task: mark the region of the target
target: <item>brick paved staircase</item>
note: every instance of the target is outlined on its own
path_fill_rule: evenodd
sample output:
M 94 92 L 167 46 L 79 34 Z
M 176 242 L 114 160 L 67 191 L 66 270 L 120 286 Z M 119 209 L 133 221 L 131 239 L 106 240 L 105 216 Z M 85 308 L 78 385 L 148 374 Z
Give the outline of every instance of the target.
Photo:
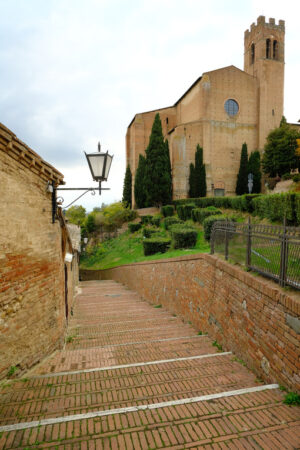
M 265 389 L 255 376 L 228 352 L 219 351 L 208 336 L 203 335 L 162 308 L 155 308 L 121 285 L 111 281 L 81 282 L 82 293 L 77 297 L 73 315 L 70 319 L 65 348 L 55 353 L 31 372 L 27 377 L 4 386 L 1 391 L 0 422 L 0 448 L 94 448 L 98 449 L 221 448 L 295 449 L 300 447 L 300 410 L 296 407 L 288 407 L 282 403 L 283 396 L 279 389 Z M 242 393 L 235 391 L 245 389 Z

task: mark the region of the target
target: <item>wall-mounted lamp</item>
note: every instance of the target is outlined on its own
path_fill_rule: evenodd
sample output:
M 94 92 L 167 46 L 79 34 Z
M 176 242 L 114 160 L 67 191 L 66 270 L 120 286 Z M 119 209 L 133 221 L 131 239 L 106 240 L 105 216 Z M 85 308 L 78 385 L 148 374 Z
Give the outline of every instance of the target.
M 80 198 L 88 192 L 91 192 L 93 196 L 97 190 L 101 196 L 102 190 L 110 190 L 110 188 L 101 188 L 101 181 L 107 181 L 113 157 L 112 155 L 109 155 L 108 151 L 105 153 L 101 153 L 101 146 L 99 141 L 98 146 L 98 152 L 92 153 L 85 153 L 92 176 L 93 180 L 99 182 L 98 188 L 93 187 L 87 188 L 65 188 L 55 187 L 54 181 L 51 184 L 48 180 L 47 187 L 47 192 L 52 192 L 52 222 L 55 223 L 57 205 L 63 203 L 64 199 L 61 197 L 57 198 L 56 193 L 59 190 L 70 191 L 74 190 L 81 191 L 85 191 L 78 197 L 68 205 L 64 209 L 68 208 Z

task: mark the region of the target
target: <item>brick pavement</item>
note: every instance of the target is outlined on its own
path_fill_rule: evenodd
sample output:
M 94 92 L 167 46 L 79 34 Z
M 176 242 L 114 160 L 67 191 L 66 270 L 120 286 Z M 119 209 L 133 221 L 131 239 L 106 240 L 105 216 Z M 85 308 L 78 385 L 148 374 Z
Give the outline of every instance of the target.
M 156 308 L 144 301 L 135 293 L 112 281 L 81 283 L 82 293 L 77 297 L 73 315 L 70 320 L 65 347 L 41 363 L 23 379 L 7 383 L 1 390 L 0 427 L 12 425 L 11 431 L 0 431 L 0 448 L 112 449 L 201 448 L 222 448 L 293 449 L 300 448 L 300 408 L 284 406 L 282 392 L 278 389 L 266 390 L 250 371 L 245 368 L 232 354 L 218 350 L 209 337 L 194 329 L 162 308 Z M 243 394 L 225 395 L 240 389 L 246 389 Z M 251 387 L 263 390 L 251 391 Z

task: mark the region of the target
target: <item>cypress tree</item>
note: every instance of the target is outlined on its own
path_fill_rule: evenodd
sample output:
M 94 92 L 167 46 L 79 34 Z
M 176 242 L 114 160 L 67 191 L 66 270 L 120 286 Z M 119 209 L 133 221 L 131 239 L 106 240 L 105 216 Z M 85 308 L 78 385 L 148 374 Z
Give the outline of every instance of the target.
M 139 156 L 139 160 L 138 167 L 136 171 L 134 185 L 134 193 L 136 206 L 139 208 L 142 208 L 146 206 L 146 197 L 147 199 L 145 183 L 146 171 L 146 160 L 144 156 L 140 154 Z
M 240 164 L 240 166 L 237 178 L 236 190 L 236 194 L 238 195 L 242 195 L 248 193 L 248 158 L 247 145 L 245 142 L 242 146 Z
M 260 193 L 261 191 L 261 179 L 260 158 L 260 152 L 257 150 L 251 153 L 249 157 L 248 166 L 248 174 L 251 173 L 253 174 L 253 186 L 252 193 Z
M 129 206 L 131 209 L 132 203 L 132 174 L 130 168 L 130 167 L 128 164 L 125 174 L 123 189 L 123 195 L 122 200 L 123 204 L 127 207 Z
M 163 138 L 161 122 L 159 114 L 156 114 L 152 128 L 148 146 L 146 150 L 146 170 L 145 183 L 147 199 L 147 206 L 160 206 L 164 204 L 168 204 L 171 200 L 170 196 L 171 192 L 172 181 L 169 168 L 170 166 L 170 162 L 167 157 L 166 145 Z
M 205 197 L 207 188 L 206 185 L 206 173 L 205 166 L 203 163 L 203 149 L 198 143 L 197 145 L 195 157 L 195 197 Z
M 166 153 L 167 171 L 168 172 L 170 181 L 169 186 L 169 200 L 165 202 L 167 203 L 165 204 L 171 203 L 173 194 L 172 177 L 172 172 L 170 156 L 169 147 L 169 143 L 167 139 L 166 139 L 165 143 Z
M 188 194 L 190 198 L 195 198 L 195 168 L 193 163 L 190 163 L 189 181 L 189 192 Z

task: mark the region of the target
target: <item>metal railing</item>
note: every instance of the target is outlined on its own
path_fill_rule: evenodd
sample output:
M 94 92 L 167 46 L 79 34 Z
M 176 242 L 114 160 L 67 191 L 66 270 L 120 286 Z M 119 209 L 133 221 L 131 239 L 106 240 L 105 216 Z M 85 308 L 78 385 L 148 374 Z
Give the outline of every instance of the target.
M 246 225 L 228 221 L 218 221 L 213 226 L 211 236 L 211 254 L 218 253 L 224 254 L 226 260 L 230 259 L 232 261 L 246 266 L 249 270 L 253 270 L 278 282 L 283 287 L 288 285 L 300 290 L 300 227 L 276 226 L 271 225 L 253 224 L 249 221 Z

